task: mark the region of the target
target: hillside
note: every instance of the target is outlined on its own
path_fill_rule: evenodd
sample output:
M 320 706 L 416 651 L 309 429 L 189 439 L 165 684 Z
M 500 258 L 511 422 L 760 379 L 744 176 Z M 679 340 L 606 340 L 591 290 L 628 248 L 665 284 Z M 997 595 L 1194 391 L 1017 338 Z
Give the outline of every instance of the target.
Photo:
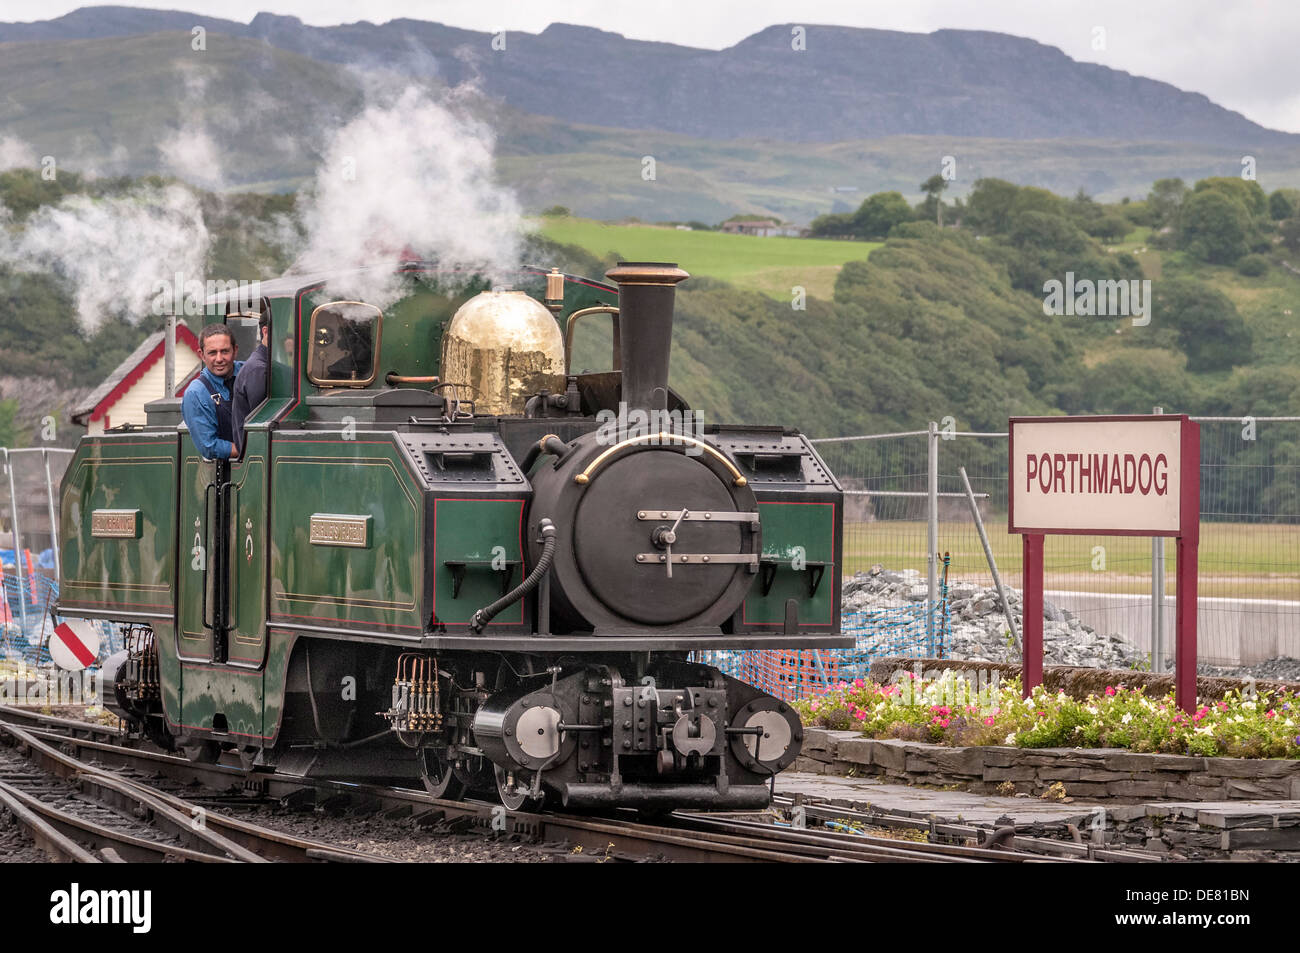
M 892 121 L 879 78 L 848 62 L 836 80 L 778 72 L 792 90 L 814 85 L 800 104 L 744 73 L 724 110 L 716 80 L 681 91 L 672 104 L 683 121 L 665 124 L 637 104 L 664 63 L 693 64 L 696 57 L 739 56 L 745 69 L 764 62 L 770 30 L 721 53 L 628 41 L 609 33 L 593 44 L 578 28 L 554 27 L 537 36 L 512 35 L 508 56 L 482 64 L 477 95 L 457 94 L 463 112 L 483 118 L 494 132 L 498 175 L 532 212 L 560 203 L 586 218 L 719 221 L 739 212 L 799 222 L 856 205 L 868 193 L 895 189 L 910 197 L 946 155 L 954 159 L 951 194 L 965 195 L 979 178 L 1003 178 L 1069 195 L 1080 187 L 1104 201 L 1140 195 L 1158 178 L 1239 174 L 1242 154 L 1253 155 L 1267 188 L 1300 187 L 1300 137 L 1268 133 L 1194 96 L 1164 87 L 1143 92 L 1123 86 L 1135 78 L 1067 61 L 1060 52 L 1009 37 L 970 33 L 961 56 L 989 58 L 1004 48 L 1023 52 L 1013 90 L 1057 89 L 1063 99 L 1030 107 L 966 84 L 958 103 L 937 91 L 890 95 L 905 123 Z M 417 22 L 318 29 L 264 15 L 247 24 L 127 8 L 92 8 L 44 23 L 0 25 L 0 155 L 56 156 L 59 168 L 101 175 L 173 174 L 210 190 L 294 191 L 311 180 L 330 134 L 370 103 L 392 102 L 400 86 L 411 81 L 438 89 L 464 78 L 457 51 L 487 42 L 485 36 Z M 888 41 L 892 66 L 916 83 L 943 55 L 944 71 L 963 61 L 945 47 L 963 34 L 928 36 L 814 30 L 809 37 L 836 49 L 857 50 Z M 1217 117 L 1194 142 L 1168 123 L 1191 114 Z M 191 50 L 191 25 L 207 25 L 206 50 Z M 805 116 L 815 116 L 818 135 L 808 138 L 797 131 Z M 764 120 L 720 129 L 750 113 Z M 1062 116 L 1091 116 L 1090 124 L 1056 121 Z M 1067 97 L 1056 84 L 1068 79 L 1079 84 Z M 806 67 L 821 71 L 826 49 Z M 646 156 L 654 160 L 654 177 L 644 177 Z M 346 66 L 358 57 L 372 72 Z M 843 115 L 871 121 L 845 126 Z
M 1012 139 L 1073 137 L 1237 144 L 1233 147 L 1295 142 L 1297 137 L 1265 129 L 1199 95 L 1103 66 L 1076 62 L 1057 49 L 1023 38 L 981 31 L 941 30 L 928 34 L 816 25 L 800 27 L 804 49 L 795 49 L 792 24 L 774 25 L 719 51 L 635 40 L 591 27 L 554 23 L 538 34 L 511 32 L 504 51 L 492 49 L 492 35 L 418 20 L 312 27 L 293 17 L 260 14 L 247 24 L 191 14 L 120 7 L 91 7 L 46 22 L 0 24 L 0 44 L 114 38 L 203 26 L 211 33 L 245 38 L 322 62 L 376 65 L 453 84 L 473 80 L 486 94 L 524 112 L 577 123 L 657 130 L 713 139 L 762 138 L 801 142 L 828 142 L 899 135 L 983 136 Z

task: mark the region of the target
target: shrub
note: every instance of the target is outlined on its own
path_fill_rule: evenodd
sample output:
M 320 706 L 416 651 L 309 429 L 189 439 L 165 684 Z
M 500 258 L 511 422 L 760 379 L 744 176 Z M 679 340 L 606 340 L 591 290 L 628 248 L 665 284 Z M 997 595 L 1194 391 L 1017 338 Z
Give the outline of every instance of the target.
M 1249 277 L 1258 277 L 1264 275 L 1268 269 L 1268 260 L 1261 254 L 1248 254 L 1239 259 L 1236 266 L 1239 273 Z

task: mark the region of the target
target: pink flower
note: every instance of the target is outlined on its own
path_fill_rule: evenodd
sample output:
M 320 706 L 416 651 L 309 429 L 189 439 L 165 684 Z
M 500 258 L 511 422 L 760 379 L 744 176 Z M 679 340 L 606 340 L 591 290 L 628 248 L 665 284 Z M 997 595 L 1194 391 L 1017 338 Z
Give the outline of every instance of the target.
M 1115 690 L 1113 686 L 1107 686 L 1104 693 L 1108 696 L 1113 696 L 1116 694 Z
M 863 678 L 858 678 L 854 680 L 853 685 L 856 688 L 863 688 L 865 684 Z
M 1276 712 L 1271 709 L 1267 712 L 1265 717 L 1270 719 L 1276 717 Z
M 995 722 L 994 717 L 990 716 L 984 717 L 984 724 L 988 726 L 992 726 Z

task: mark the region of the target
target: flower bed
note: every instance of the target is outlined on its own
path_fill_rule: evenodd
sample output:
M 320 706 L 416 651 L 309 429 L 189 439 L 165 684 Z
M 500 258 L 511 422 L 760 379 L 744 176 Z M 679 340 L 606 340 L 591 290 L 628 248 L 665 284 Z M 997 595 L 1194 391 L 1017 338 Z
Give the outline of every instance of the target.
M 1300 759 L 1300 700 L 1293 691 L 1230 692 L 1188 715 L 1175 705 L 1173 694 L 1148 699 L 1144 690 L 1112 685 L 1081 700 L 1038 687 L 1024 700 L 1019 679 L 978 684 L 950 671 L 935 679 L 919 678 L 909 671 L 889 685 L 863 679 L 840 683 L 832 691 L 794 703 L 807 725 L 842 730 L 856 730 L 870 738 L 925 742 L 951 746 L 1008 746 L 1020 748 L 1120 748 L 1132 751 L 1210 757 Z

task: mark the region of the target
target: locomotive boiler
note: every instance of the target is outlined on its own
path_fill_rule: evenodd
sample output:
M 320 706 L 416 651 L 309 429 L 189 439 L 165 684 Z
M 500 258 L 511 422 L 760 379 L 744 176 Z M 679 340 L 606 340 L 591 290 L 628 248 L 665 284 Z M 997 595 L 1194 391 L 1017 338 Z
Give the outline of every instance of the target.
M 115 708 L 141 736 L 195 758 L 238 758 L 247 770 L 419 783 L 442 798 L 493 792 L 513 811 L 551 802 L 574 808 L 750 808 L 767 804 L 771 779 L 799 753 L 803 727 L 790 705 L 706 663 L 704 653 L 847 646 L 839 626 L 843 492 L 809 441 L 794 427 L 705 423 L 668 382 L 675 288 L 688 274 L 670 263 L 620 263 L 603 282 L 536 269 L 521 269 L 506 290 L 446 286 L 431 262 L 401 262 L 395 270 L 404 294 L 386 309 L 330 294 L 330 275 L 288 276 L 261 284 L 262 305 L 271 313 L 269 398 L 247 419 L 245 450 L 237 461 L 206 462 L 196 451 L 172 398 L 150 404 L 148 425 L 83 438 L 62 482 L 61 615 L 114 620 L 129 629 L 128 648 L 106 666 Z M 593 319 L 611 323 L 610 369 L 578 372 L 573 368 L 574 328 Z M 241 339 L 257 317 L 219 295 L 207 307 Z

